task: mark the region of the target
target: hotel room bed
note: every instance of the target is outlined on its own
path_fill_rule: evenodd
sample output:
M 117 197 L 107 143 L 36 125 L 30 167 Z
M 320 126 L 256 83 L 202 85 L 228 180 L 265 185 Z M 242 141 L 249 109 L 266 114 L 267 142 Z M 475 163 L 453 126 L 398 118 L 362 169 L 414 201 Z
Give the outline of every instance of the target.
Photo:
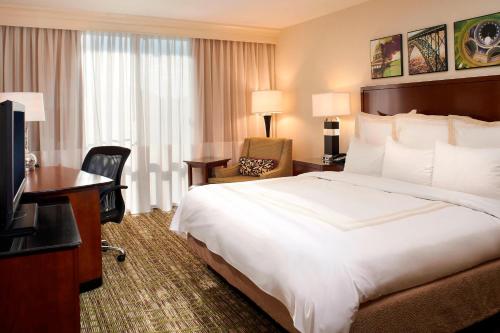
M 497 200 L 384 178 L 347 173 L 324 172 L 306 174 L 296 177 L 247 183 L 200 187 L 190 192 L 177 211 L 171 229 L 187 236 L 190 247 L 231 284 L 238 288 L 289 331 L 312 332 L 368 332 L 373 331 L 396 332 L 448 332 L 458 330 L 500 312 L 500 206 Z M 482 97 L 500 86 L 498 77 L 450 80 L 366 88 L 362 89 L 363 112 L 393 114 L 415 108 L 428 114 L 448 114 L 471 115 L 486 120 L 500 120 L 499 104 L 486 109 Z M 462 100 L 445 110 L 439 107 L 448 99 Z
M 177 211 L 172 226 L 173 230 L 191 235 L 191 243 L 199 251 L 206 247 L 210 252 L 224 258 L 225 262 L 246 277 L 261 290 L 284 304 L 297 329 L 302 332 L 344 332 L 350 329 L 351 320 L 359 318 L 358 306 L 365 304 L 367 312 L 380 304 L 375 304 L 379 298 L 463 272 L 485 263 L 492 263 L 469 273 L 468 277 L 478 277 L 476 288 L 467 287 L 465 291 L 481 291 L 477 294 L 485 308 L 477 309 L 483 317 L 500 309 L 500 297 L 495 297 L 487 302 L 488 297 L 500 296 L 498 263 L 494 261 L 500 258 L 500 207 L 496 200 L 378 177 L 336 172 L 322 172 L 272 180 L 202 187 L 191 191 Z M 471 324 L 470 320 L 479 320 L 484 318 L 471 318 L 474 311 L 460 312 L 464 319 L 453 318 L 447 313 L 451 325 Z M 453 289 L 431 288 L 448 296 L 458 291 Z M 210 265 L 230 282 L 231 278 L 219 266 Z M 468 304 L 476 304 L 470 293 L 461 295 Z M 442 299 L 443 307 L 461 300 Z M 416 295 L 428 299 L 433 302 L 432 295 L 421 295 L 417 290 Z M 460 284 L 452 279 L 441 283 L 448 285 Z M 285 325 L 272 311 L 267 310 L 280 324 Z M 409 325 L 409 320 L 402 320 L 397 325 Z M 488 276 L 491 289 L 483 285 Z M 360 322 L 353 326 L 366 327 L 366 323 Z M 374 319 L 367 316 L 372 325 L 376 325 Z M 211 253 L 200 253 L 208 259 Z M 406 310 L 419 308 L 413 304 Z M 372 300 L 374 305 L 366 305 Z

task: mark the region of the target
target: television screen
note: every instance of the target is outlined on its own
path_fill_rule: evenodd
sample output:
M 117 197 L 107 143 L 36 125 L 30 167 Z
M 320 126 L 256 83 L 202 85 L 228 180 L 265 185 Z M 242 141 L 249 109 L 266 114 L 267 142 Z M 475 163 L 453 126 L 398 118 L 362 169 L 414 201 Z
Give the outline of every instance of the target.
M 13 132 L 14 138 L 13 153 L 14 175 L 13 180 L 14 186 L 13 193 L 15 196 L 18 192 L 22 184 L 25 177 L 25 161 L 24 142 L 25 138 L 24 127 L 24 112 L 14 112 L 14 134 Z

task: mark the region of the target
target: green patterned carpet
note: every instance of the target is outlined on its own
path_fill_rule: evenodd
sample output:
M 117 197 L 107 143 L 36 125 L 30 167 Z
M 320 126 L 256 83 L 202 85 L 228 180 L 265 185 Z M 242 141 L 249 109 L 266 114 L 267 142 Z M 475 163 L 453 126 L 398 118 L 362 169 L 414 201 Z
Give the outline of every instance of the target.
M 103 253 L 103 271 L 104 285 L 100 288 L 80 295 L 81 313 L 81 332 L 278 332 L 282 330 L 270 318 L 233 288 L 211 271 L 189 251 L 184 240 L 167 230 L 173 214 L 156 210 L 151 213 L 134 216 L 126 216 L 122 224 L 109 223 L 103 227 L 103 237 L 115 245 L 124 247 L 127 252 L 126 262 L 118 263 L 112 253 Z

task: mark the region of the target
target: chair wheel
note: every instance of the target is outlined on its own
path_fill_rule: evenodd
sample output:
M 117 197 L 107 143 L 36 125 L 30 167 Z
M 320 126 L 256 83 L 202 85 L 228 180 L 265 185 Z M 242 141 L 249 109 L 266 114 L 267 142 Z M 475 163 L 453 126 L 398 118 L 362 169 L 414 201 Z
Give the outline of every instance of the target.
M 101 240 L 101 246 L 109 246 L 110 245 L 108 241 L 106 240 Z
M 107 252 L 108 250 L 108 248 L 106 247 L 101 247 L 102 252 Z
M 116 259 L 118 262 L 122 262 L 125 261 L 126 256 L 125 254 L 121 254 L 117 256 Z

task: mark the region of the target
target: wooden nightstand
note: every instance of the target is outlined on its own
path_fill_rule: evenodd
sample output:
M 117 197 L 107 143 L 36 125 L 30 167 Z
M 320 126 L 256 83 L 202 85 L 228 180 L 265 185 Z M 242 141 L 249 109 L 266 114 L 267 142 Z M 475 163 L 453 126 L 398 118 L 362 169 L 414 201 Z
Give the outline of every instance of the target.
M 295 176 L 303 173 L 317 171 L 343 171 L 344 167 L 344 162 L 329 164 L 324 164 L 321 158 L 308 158 L 304 159 L 293 160 L 293 175 Z

